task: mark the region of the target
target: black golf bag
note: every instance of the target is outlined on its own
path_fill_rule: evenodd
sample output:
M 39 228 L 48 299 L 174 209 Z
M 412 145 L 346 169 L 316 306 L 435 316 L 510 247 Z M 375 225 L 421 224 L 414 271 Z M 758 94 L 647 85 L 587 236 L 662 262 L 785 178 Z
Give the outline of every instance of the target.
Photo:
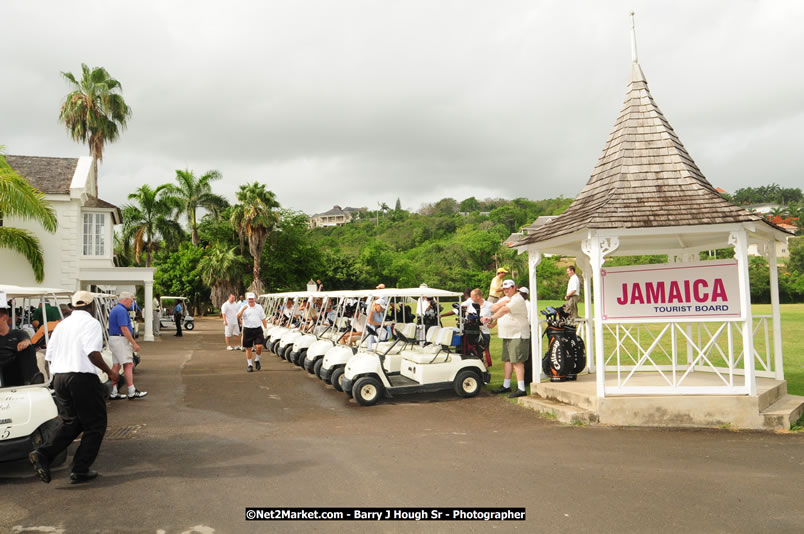
M 568 316 L 563 306 L 558 308 L 548 307 L 541 312 L 546 318 L 548 324 L 545 334 L 548 339 L 548 347 L 542 361 L 542 370 L 553 382 L 559 382 L 576 379 L 578 373 L 584 370 L 586 366 L 585 346 L 583 340 L 577 336 L 576 325 L 566 323 Z
M 461 314 L 463 327 L 461 353 L 467 355 L 471 355 L 483 361 L 488 369 L 491 365 L 491 358 L 488 350 L 489 342 L 489 336 L 482 333 L 480 329 L 479 306 L 475 305 L 466 311 L 456 303 L 452 306 Z

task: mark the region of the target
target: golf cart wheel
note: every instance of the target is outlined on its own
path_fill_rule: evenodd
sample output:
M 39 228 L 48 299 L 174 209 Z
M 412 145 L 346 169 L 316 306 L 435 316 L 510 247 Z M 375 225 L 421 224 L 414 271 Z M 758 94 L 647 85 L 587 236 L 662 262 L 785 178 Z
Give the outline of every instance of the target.
M 277 340 L 272 343 L 272 352 L 278 356 L 282 357 L 281 356 L 279 349 L 279 340 Z
M 293 363 L 292 357 L 293 351 L 293 345 L 289 344 L 287 344 L 284 351 L 284 357 L 286 361 Z
M 330 382 L 336 390 L 342 392 L 343 390 L 342 386 L 342 382 L 344 371 L 344 367 L 337 367 L 333 372 L 331 376 Z
M 284 360 L 285 359 L 284 348 L 280 347 L 278 343 L 279 342 L 276 342 L 275 347 L 276 347 L 274 351 L 280 358 Z
M 463 370 L 458 373 L 454 381 L 454 389 L 457 395 L 465 398 L 476 396 L 479 392 L 481 388 L 481 379 L 476 373 L 470 370 Z
M 188 322 L 184 324 L 184 329 L 191 331 L 194 329 L 194 322 Z
M 354 397 L 360 405 L 369 406 L 376 404 L 382 394 L 382 385 L 375 377 L 362 377 L 356 381 L 351 391 Z
M 307 349 L 301 349 L 298 354 L 295 362 L 297 366 L 302 367 L 304 367 L 304 362 L 306 357 L 307 351 Z
M 321 371 L 323 363 L 323 358 L 318 358 L 315 362 L 313 368 L 313 374 L 315 374 L 319 379 L 323 379 L 321 377 Z

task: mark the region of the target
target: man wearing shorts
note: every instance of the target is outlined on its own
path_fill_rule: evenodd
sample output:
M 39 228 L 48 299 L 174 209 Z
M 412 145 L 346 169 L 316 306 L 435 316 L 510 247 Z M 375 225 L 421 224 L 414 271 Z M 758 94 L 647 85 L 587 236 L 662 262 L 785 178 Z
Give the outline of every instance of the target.
M 115 400 L 126 398 L 133 400 L 145 397 L 147 392 L 137 390 L 134 385 L 133 376 L 133 352 L 139 352 L 140 348 L 132 336 L 133 329 L 129 313 L 129 309 L 133 303 L 134 297 L 130 292 L 121 292 L 118 298 L 118 303 L 109 314 L 109 347 L 112 353 L 114 365 L 112 369 L 116 375 L 122 366 L 127 386 L 127 395 L 119 393 L 117 383 L 114 383 L 110 399 Z
M 238 304 L 235 300 L 235 295 L 230 293 L 226 302 L 221 307 L 221 315 L 223 319 L 225 333 L 226 346 L 226 350 L 239 350 L 240 332 L 239 324 L 237 314 L 239 310 Z
M 502 341 L 502 360 L 504 364 L 504 381 L 502 386 L 492 392 L 497 394 L 510 393 L 509 398 L 514 398 L 527 395 L 525 388 L 525 366 L 529 353 L 530 331 L 528 319 L 527 304 L 517 289 L 513 280 L 508 279 L 502 283 L 503 297 L 492 306 L 493 319 L 498 321 L 498 334 Z M 516 391 L 511 392 L 511 380 L 512 372 L 516 373 L 518 387 Z
M 243 327 L 243 345 L 246 350 L 246 355 L 248 363 L 247 372 L 253 372 L 254 368 L 259 371 L 261 367 L 259 359 L 265 342 L 264 338 L 263 327 L 267 327 L 267 322 L 264 310 L 261 306 L 256 305 L 254 293 L 246 293 L 246 299 L 247 303 L 237 314 L 237 318 L 242 319 Z M 252 364 L 252 348 L 255 347 L 256 353 L 254 364 Z

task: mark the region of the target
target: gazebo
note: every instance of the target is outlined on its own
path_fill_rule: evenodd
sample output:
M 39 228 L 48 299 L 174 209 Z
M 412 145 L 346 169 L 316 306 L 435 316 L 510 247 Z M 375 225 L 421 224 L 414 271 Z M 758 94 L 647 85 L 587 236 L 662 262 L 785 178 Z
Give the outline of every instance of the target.
M 544 253 L 574 257 L 583 274 L 583 295 L 586 317 L 579 321 L 579 330 L 586 341 L 589 373 L 578 376 L 578 382 L 541 383 L 540 365 L 534 365 L 532 397 L 523 402 L 544 399 L 550 402 L 537 408 L 556 412 L 557 401 L 571 405 L 588 419 L 615 424 L 677 425 L 709 426 L 725 424 L 749 428 L 788 427 L 797 420 L 804 408 L 804 397 L 787 396 L 783 367 L 776 250 L 776 241 L 786 242 L 789 233 L 746 209 L 730 204 L 705 178 L 652 97 L 632 40 L 633 61 L 625 102 L 588 183 L 563 214 L 525 234 L 510 246 L 529 254 L 529 281 L 532 292 L 531 317 L 539 317 L 536 268 Z M 772 312 L 770 316 L 752 316 L 747 251 L 752 244 L 769 259 Z M 606 259 L 615 256 L 652 255 L 668 255 L 668 264 L 606 268 Z M 699 262 L 702 252 L 733 247 L 735 258 Z M 533 354 L 543 356 L 542 327 L 536 319 L 532 323 Z

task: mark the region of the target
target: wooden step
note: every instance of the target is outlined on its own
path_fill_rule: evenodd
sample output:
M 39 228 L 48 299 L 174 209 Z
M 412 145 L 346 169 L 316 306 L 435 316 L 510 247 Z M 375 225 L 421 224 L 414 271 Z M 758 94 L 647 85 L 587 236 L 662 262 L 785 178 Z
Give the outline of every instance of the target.
M 787 394 L 776 402 L 760 412 L 764 419 L 765 428 L 774 429 L 789 430 L 793 424 L 797 423 L 804 413 L 804 396 L 792 395 Z
M 597 423 L 599 419 L 597 414 L 588 410 L 553 400 L 539 397 L 534 395 L 523 397 L 516 399 L 520 405 L 548 415 L 563 423 L 570 424 L 587 423 Z

